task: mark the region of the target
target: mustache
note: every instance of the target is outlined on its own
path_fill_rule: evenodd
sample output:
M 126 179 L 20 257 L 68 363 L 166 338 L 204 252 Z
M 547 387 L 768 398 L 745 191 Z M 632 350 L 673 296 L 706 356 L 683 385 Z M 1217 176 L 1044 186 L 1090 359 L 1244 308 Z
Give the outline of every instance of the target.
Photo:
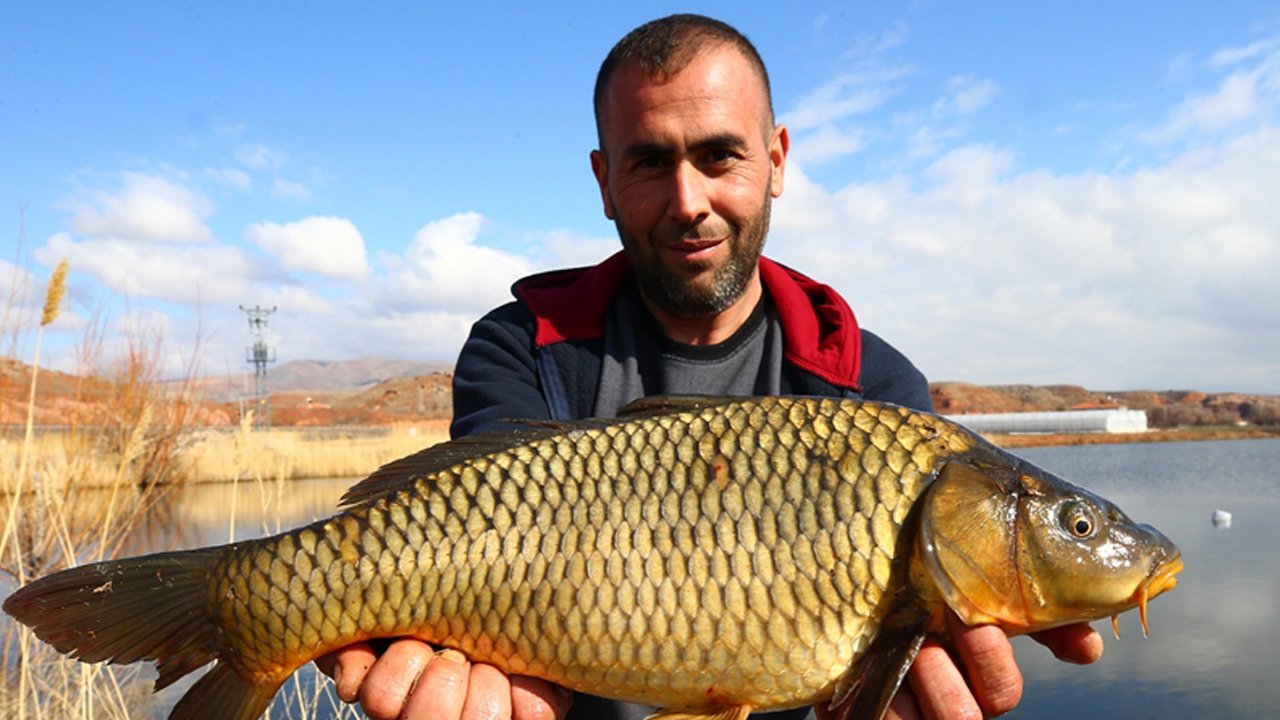
M 722 222 L 704 222 L 686 226 L 671 228 L 655 228 L 650 235 L 650 239 L 661 244 L 675 244 L 732 239 L 738 234 L 738 229 L 730 224 Z

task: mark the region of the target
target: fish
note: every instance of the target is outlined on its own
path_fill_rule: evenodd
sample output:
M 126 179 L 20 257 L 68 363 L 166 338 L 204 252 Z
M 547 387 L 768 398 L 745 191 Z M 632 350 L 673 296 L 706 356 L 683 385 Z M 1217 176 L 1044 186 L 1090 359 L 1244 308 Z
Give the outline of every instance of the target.
M 347 491 L 337 515 L 272 537 L 79 566 L 35 580 L 5 599 L 3 609 L 57 650 L 86 662 L 156 662 L 157 690 L 212 662 L 171 711 L 170 717 L 249 720 L 261 716 L 284 681 L 303 664 L 352 642 L 411 635 L 510 673 L 532 675 L 581 692 L 655 706 L 658 720 L 743 720 L 750 712 L 826 704 L 844 718 L 881 718 L 926 635 L 945 638 L 948 609 L 968 624 L 994 624 L 1013 635 L 1112 616 L 1137 607 L 1146 631 L 1148 600 L 1174 587 L 1183 564 L 1177 546 L 1153 527 L 1135 523 L 1111 503 L 997 447 L 953 421 L 891 404 L 845 399 L 782 396 L 741 398 L 664 397 L 640 400 L 615 419 L 520 424 L 508 431 L 446 442 L 386 464 Z

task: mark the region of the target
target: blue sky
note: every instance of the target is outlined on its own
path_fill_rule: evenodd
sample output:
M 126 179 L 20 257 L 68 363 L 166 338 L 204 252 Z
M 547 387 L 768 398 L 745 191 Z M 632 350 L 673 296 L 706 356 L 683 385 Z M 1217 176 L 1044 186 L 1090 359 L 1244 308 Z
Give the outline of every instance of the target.
M 48 334 L 47 359 L 64 370 L 75 368 L 75 344 L 92 322 L 105 324 L 108 348 L 130 336 L 163 336 L 169 367 L 178 369 L 197 349 L 207 373 L 240 372 L 249 328 L 238 305 L 278 306 L 271 320 L 279 361 L 384 356 L 452 362 L 472 320 L 507 298 L 510 282 L 531 271 L 594 262 L 618 247 L 587 164 L 595 138 L 589 98 L 598 63 L 620 35 L 643 21 L 674 11 L 698 11 L 728 20 L 754 40 L 770 67 L 777 115 L 792 130 L 792 155 L 766 252 L 841 290 L 864 324 L 907 352 L 931 379 L 992 383 L 1075 383 L 1095 389 L 1179 388 L 1280 393 L 1280 200 L 1280 9 L 1273 3 L 950 3 L 630 4 L 566 2 L 546 10 L 530 4 L 70 3 L 4 3 L 0 20 L 0 289 L 20 309 L 38 307 L 46 278 L 63 255 L 71 260 L 71 305 Z

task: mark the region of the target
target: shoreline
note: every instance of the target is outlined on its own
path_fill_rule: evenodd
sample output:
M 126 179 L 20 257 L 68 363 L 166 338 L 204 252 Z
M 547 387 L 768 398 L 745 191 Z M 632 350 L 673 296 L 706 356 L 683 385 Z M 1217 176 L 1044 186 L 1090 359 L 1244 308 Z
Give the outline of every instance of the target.
M 983 437 L 1003 448 L 1140 443 L 1171 442 L 1187 442 L 1217 440 L 1267 439 L 1280 437 L 1280 428 L 1211 426 L 1168 429 L 1155 429 L 1140 433 L 1056 433 L 1034 434 L 983 433 Z

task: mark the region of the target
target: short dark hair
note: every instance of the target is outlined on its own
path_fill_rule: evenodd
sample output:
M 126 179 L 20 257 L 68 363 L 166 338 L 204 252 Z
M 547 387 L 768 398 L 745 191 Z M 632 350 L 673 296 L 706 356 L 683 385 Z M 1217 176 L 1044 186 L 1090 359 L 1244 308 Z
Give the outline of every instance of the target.
M 764 63 L 755 47 L 742 33 L 722 21 L 696 14 L 675 14 L 648 22 L 632 30 L 617 43 L 606 57 L 598 72 L 594 89 L 594 110 L 601 149 L 603 149 L 603 134 L 601 120 L 605 93 L 609 82 L 619 67 L 627 63 L 635 63 L 650 77 L 659 78 L 679 72 L 703 52 L 726 45 L 735 48 L 746 58 L 758 75 L 765 93 L 767 117 L 771 126 L 774 119 L 769 78 Z

